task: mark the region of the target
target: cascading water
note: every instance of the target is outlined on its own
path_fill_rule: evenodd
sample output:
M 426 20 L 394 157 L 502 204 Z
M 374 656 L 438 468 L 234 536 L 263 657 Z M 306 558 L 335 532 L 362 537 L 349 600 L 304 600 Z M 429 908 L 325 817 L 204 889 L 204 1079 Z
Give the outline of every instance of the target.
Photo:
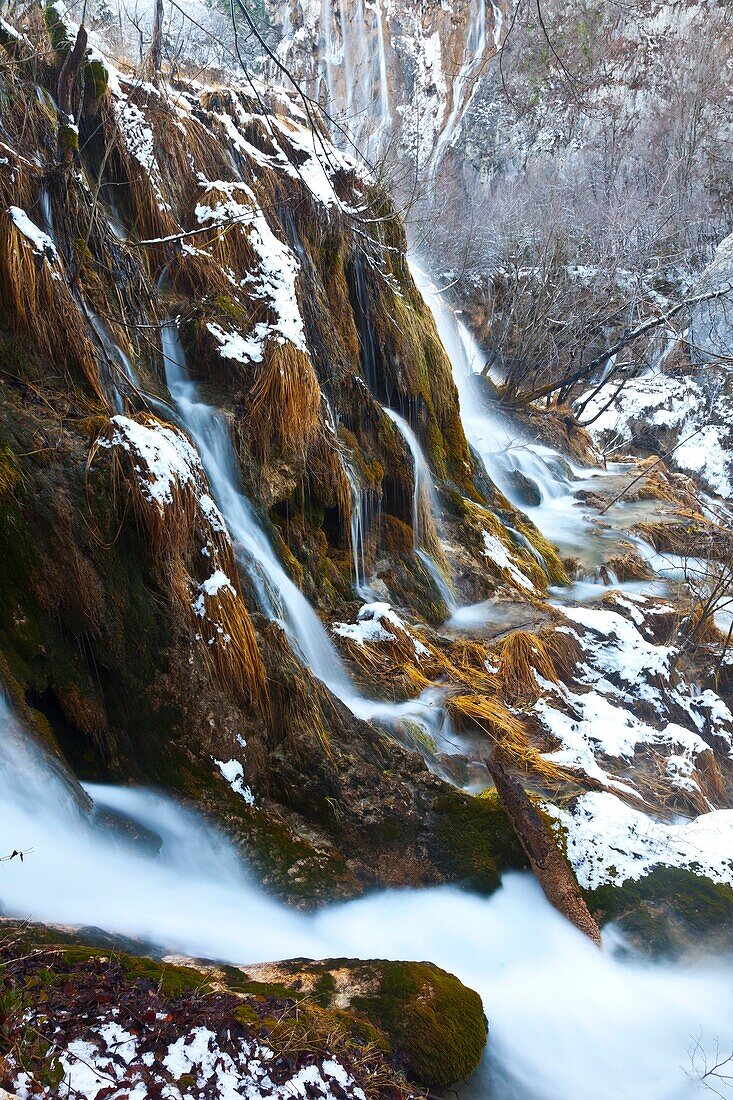
M 712 959 L 708 965 L 644 965 L 598 950 L 552 909 L 529 876 L 507 875 L 502 889 L 487 900 L 449 887 L 387 891 L 304 916 L 265 897 L 246 875 L 230 845 L 195 814 L 154 793 L 120 788 L 88 787 L 99 810 L 108 809 L 160 838 L 159 849 L 130 840 L 133 830 L 116 833 L 80 810 L 42 752 L 14 740 L 7 702 L 0 700 L 0 798 L 0 851 L 31 849 L 25 860 L 3 864 L 0 884 L 4 912 L 24 918 L 98 926 L 112 932 L 140 937 L 167 950 L 243 964 L 297 957 L 428 959 L 449 970 L 482 994 L 491 1032 L 483 1065 L 461 1093 L 472 1100 L 499 1096 L 504 1100 L 613 1100 L 623 1096 L 656 1100 L 693 1100 L 700 1093 L 689 1053 L 696 1043 L 709 1056 L 731 1044 L 729 1022 L 733 1017 L 733 965 L 729 959 Z
M 366 599 L 370 599 L 372 594 L 367 581 L 367 569 L 366 538 L 369 525 L 368 509 L 365 495 L 358 475 L 352 464 L 345 459 L 344 466 L 350 486 L 351 496 L 350 538 L 354 573 L 354 588 L 357 594 Z
M 282 623 L 291 642 L 313 672 L 340 698 L 348 697 L 352 690 L 349 678 L 337 651 L 312 607 L 284 570 L 250 503 L 240 488 L 236 457 L 226 426 L 215 409 L 200 400 L 197 388 L 186 370 L 184 353 L 173 322 L 162 327 L 162 342 L 167 383 L 180 418 L 196 443 L 202 462 L 240 558 L 253 583 L 263 612 Z
M 414 481 L 412 507 L 413 550 L 423 564 L 449 610 L 455 608 L 455 599 L 448 583 L 431 555 L 424 549 L 423 542 L 437 540 L 436 521 L 439 514 L 439 504 L 430 468 L 416 436 L 403 417 L 388 407 L 382 407 L 385 414 L 392 420 L 408 446 L 413 462 L 413 473 Z
M 528 514 L 547 538 L 570 550 L 576 549 L 587 540 L 588 521 L 574 506 L 570 477 L 581 479 L 598 473 L 577 469 L 550 448 L 526 440 L 504 419 L 489 411 L 475 389 L 475 374 L 481 369 L 484 359 L 467 329 L 446 305 L 425 272 L 414 262 L 410 264 L 413 278 L 434 315 L 439 334 L 449 356 L 458 393 L 461 418 L 467 440 L 480 457 L 491 479 L 514 506 Z
M 475 78 L 484 60 L 487 44 L 487 24 L 485 0 L 471 0 L 467 20 L 467 37 L 464 60 L 451 84 L 452 106 L 448 117 L 442 129 L 430 161 L 430 167 L 433 172 L 440 162 L 446 150 L 453 142 L 472 97 L 466 95 L 466 88 L 470 81 Z
M 516 508 L 526 513 L 545 536 L 569 555 L 579 558 L 592 580 L 550 590 L 556 602 L 564 603 L 588 600 L 600 595 L 609 585 L 632 592 L 662 594 L 667 590 L 663 579 L 681 575 L 679 564 L 657 554 L 621 526 L 602 528 L 592 523 L 587 512 L 577 507 L 575 492 L 580 489 L 595 489 L 597 479 L 623 478 L 626 468 L 621 463 L 601 471 L 576 467 L 550 448 L 525 439 L 509 423 L 490 410 L 475 388 L 477 375 L 485 367 L 485 359 L 465 325 L 445 303 L 424 271 L 414 262 L 410 264 L 414 280 L 433 313 L 441 340 L 450 358 L 458 394 L 461 418 L 466 437 L 493 481 Z M 609 554 L 629 552 L 633 544 L 663 580 L 615 583 L 608 573 L 598 575 Z M 471 629 L 490 620 L 495 610 L 490 603 L 454 610 L 451 625 Z M 520 532 L 507 528 L 515 541 L 536 554 Z M 621 519 L 633 520 L 632 506 L 621 503 Z M 640 518 L 648 516 L 649 506 L 644 504 Z M 537 494 L 530 502 L 527 491 Z
M 284 570 L 251 505 L 240 487 L 236 456 L 226 427 L 216 410 L 200 400 L 198 389 L 186 369 L 184 352 L 172 321 L 162 327 L 162 343 L 167 383 L 179 416 L 197 446 L 204 467 L 242 564 L 253 583 L 263 612 L 282 624 L 294 649 L 312 672 L 360 719 L 381 721 L 390 726 L 405 722 L 419 724 L 435 741 L 450 736 L 449 720 L 439 702 L 439 694 L 429 688 L 417 699 L 399 703 L 392 703 L 366 698 L 357 690 L 337 650 L 313 608 Z

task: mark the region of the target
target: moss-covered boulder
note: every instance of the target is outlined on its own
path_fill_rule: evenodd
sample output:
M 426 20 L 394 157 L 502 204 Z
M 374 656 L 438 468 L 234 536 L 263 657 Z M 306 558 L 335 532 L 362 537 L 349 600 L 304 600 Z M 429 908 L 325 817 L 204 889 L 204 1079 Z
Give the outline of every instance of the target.
M 0 1088 L 15 1089 L 21 1073 L 29 1071 L 32 1081 L 51 1088 L 49 1096 L 67 1095 L 62 1052 L 79 1039 L 88 1045 L 90 1063 L 104 1064 L 119 1077 L 118 1086 L 152 1096 L 177 1083 L 161 1051 L 183 1048 L 201 1032 L 224 1065 L 234 1060 L 241 1081 L 257 1073 L 260 1060 L 281 1085 L 304 1068 L 338 1082 L 331 1094 L 391 1098 L 412 1096 L 412 1085 L 438 1089 L 466 1078 L 479 1065 L 488 1030 L 479 995 L 433 964 L 341 959 L 318 962 L 302 959 L 243 968 L 181 958 L 162 960 L 146 955 L 147 945 L 92 929 L 59 928 L 0 919 Z M 111 1020 L 116 1043 L 134 1044 L 137 1058 L 121 1060 L 105 1045 Z M 212 1073 L 210 1059 L 198 1076 Z M 145 1060 L 146 1051 L 155 1051 L 155 1059 Z
M 430 963 L 335 959 L 322 962 L 299 960 L 247 968 L 247 973 L 268 988 L 281 986 L 295 991 L 306 1000 L 315 1000 L 323 1009 L 339 1011 L 360 1021 L 370 1030 L 373 1040 L 410 1081 L 430 1089 L 440 1089 L 464 1080 L 475 1070 L 481 1058 L 487 1039 L 487 1023 L 479 995 L 465 986 L 454 976 Z
M 723 883 L 717 883 L 691 870 L 659 865 L 640 880 L 628 880 L 620 885 L 607 884 L 585 893 L 589 907 L 601 922 L 615 922 L 635 947 L 656 957 L 668 956 L 718 948 L 729 948 L 733 931 L 733 888 Z

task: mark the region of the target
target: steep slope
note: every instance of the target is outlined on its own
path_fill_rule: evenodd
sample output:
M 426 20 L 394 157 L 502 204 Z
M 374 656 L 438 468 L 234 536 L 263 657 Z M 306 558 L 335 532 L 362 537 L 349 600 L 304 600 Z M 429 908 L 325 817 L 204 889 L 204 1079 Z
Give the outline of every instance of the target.
M 482 502 L 462 428 L 449 363 L 405 264 L 403 232 L 384 195 L 279 93 L 268 108 L 241 89 L 153 85 L 125 78 L 94 53 L 77 111 L 80 151 L 66 164 L 53 102 L 60 66 L 77 31 L 59 4 L 46 11 L 56 49 L 25 59 L 29 39 L 6 33 L 2 234 L 3 536 L 2 648 L 4 680 L 22 717 L 82 778 L 153 783 L 194 801 L 226 823 L 272 888 L 302 899 L 359 892 L 369 882 L 425 882 L 465 876 L 433 833 L 452 830 L 451 811 L 486 821 L 486 807 L 451 792 L 383 730 L 360 721 L 298 659 L 309 638 L 339 661 L 287 574 L 314 601 L 342 617 L 359 606 L 351 586 L 350 521 L 354 494 L 369 495 L 375 511 L 366 536 L 367 566 L 382 573 L 387 597 L 435 616 L 443 605 L 430 574 L 413 555 L 414 460 L 380 402 L 407 413 L 447 491 Z M 215 504 L 208 471 L 182 428 L 168 389 L 180 334 L 186 379 L 204 392 L 231 464 L 223 485 L 244 526 L 236 531 Z M 497 837 L 472 836 L 464 861 L 477 885 L 495 886 L 506 848 L 517 859 L 506 825 L 496 814 Z M 487 593 L 501 583 L 501 572 L 469 541 L 475 586 Z M 43 44 L 45 31 L 32 21 L 27 32 Z M 538 568 L 527 548 L 516 551 L 535 572 Z

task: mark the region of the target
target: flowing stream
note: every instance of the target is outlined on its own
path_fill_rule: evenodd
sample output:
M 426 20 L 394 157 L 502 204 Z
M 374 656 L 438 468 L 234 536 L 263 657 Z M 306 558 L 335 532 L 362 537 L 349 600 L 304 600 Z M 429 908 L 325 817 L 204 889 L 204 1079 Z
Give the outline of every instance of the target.
M 643 964 L 613 953 L 613 936 L 601 953 L 552 909 L 530 876 L 507 875 L 502 888 L 487 900 L 452 888 L 390 890 L 308 915 L 299 914 L 266 897 L 248 877 L 228 843 L 197 816 L 154 792 L 89 785 L 97 813 L 89 817 L 44 754 L 20 738 L 6 701 L 0 697 L 0 850 L 32 849 L 24 861 L 2 864 L 2 904 L 6 913 L 43 920 L 88 925 L 144 939 L 166 951 L 244 963 L 296 957 L 349 957 L 430 960 L 453 972 L 481 993 L 490 1023 L 490 1039 L 483 1065 L 461 1094 L 471 1100 L 620 1100 L 692 1100 L 700 1094 L 694 1070 L 696 1044 L 709 1057 L 730 1045 L 733 1034 L 733 961 L 727 958 L 676 966 Z M 104 825 L 110 813 L 126 817 L 163 841 L 159 853 Z

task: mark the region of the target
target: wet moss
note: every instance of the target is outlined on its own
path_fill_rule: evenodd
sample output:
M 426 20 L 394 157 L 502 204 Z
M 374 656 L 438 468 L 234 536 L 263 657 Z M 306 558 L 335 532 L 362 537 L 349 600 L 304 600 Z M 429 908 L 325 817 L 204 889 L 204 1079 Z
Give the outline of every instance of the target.
M 604 922 L 615 921 L 636 946 L 655 956 L 667 956 L 695 948 L 728 943 L 733 932 L 733 888 L 726 884 L 716 883 L 692 870 L 660 866 L 639 880 L 628 880 L 619 885 L 607 884 L 585 893 L 589 908 Z
M 376 992 L 353 997 L 352 1005 L 385 1033 L 408 1079 L 432 1089 L 444 1088 L 466 1079 L 477 1067 L 486 1044 L 487 1026 L 480 997 L 453 976 L 428 963 L 383 963 Z
M 473 797 L 449 789 L 439 796 L 434 803 L 433 834 L 431 840 L 431 854 L 448 875 L 471 888 L 484 893 L 490 893 L 500 885 L 500 874 L 506 870 L 528 867 L 527 860 L 497 796 Z

